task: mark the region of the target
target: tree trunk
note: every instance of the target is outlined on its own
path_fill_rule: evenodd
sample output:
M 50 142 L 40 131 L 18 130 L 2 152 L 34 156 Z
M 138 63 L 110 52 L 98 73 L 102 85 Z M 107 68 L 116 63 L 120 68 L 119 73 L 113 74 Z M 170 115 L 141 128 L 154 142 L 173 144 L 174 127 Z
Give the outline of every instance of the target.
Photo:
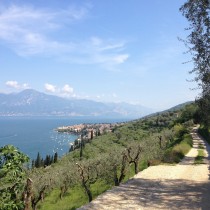
M 83 153 L 83 140 L 81 136 L 80 149 L 80 161 L 82 159 Z
M 38 203 L 41 199 L 42 202 L 44 199 L 44 194 L 47 187 L 47 185 L 45 185 L 41 191 L 39 192 L 39 196 L 36 201 L 34 197 L 32 201 L 32 209 L 34 210 L 38 209 L 36 207 Z
M 89 202 L 93 201 L 92 200 L 92 194 L 90 190 L 86 184 L 84 183 L 83 182 L 83 187 L 84 187 L 86 194 L 87 192 Z
M 134 161 L 134 164 L 135 174 L 139 173 L 138 172 L 138 161 Z
M 29 210 L 31 209 L 32 195 L 33 195 L 32 190 L 32 181 L 29 177 L 27 180 L 27 182 L 26 189 L 24 193 L 24 199 L 23 197 L 24 203 L 25 205 L 24 210 Z
M 117 168 L 115 164 L 114 169 L 114 182 L 115 186 L 119 186 L 119 181 L 117 175 Z
M 124 153 L 123 157 L 121 169 L 121 175 L 120 173 L 119 181 L 117 182 L 121 183 L 125 176 L 126 165 L 127 157 Z
M 59 189 L 61 190 L 60 195 L 60 199 L 62 199 L 66 192 L 67 192 L 68 188 L 66 185 L 63 186 Z

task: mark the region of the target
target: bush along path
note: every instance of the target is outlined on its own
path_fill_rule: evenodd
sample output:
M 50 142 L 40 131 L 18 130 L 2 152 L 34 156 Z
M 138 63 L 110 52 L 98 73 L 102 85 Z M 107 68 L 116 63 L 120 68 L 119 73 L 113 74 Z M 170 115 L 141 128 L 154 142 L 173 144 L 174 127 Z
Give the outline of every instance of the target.
M 172 210 L 179 209 L 187 209 L 191 210 L 195 209 L 210 210 L 210 204 L 209 200 L 210 192 L 210 182 L 209 178 L 210 162 L 209 158 L 210 148 L 207 144 L 197 133 L 197 127 L 193 129 L 191 134 L 193 138 L 193 147 L 180 163 L 176 165 L 164 165 L 152 166 L 145 170 L 139 173 L 133 178 L 126 183 L 112 189 L 99 196 L 99 197 L 87 205 L 78 209 L 81 210 L 118 210 L 116 209 L 123 210 L 131 209 L 135 210 L 168 209 Z M 196 159 L 202 159 L 197 165 Z M 201 150 L 203 152 L 197 152 Z

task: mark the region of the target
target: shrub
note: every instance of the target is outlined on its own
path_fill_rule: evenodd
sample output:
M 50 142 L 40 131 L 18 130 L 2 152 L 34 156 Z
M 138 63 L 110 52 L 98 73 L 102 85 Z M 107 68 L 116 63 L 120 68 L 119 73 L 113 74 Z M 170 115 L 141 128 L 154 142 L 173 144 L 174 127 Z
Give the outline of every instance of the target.
M 161 160 L 159 159 L 152 159 L 148 161 L 148 166 L 155 166 L 161 164 Z
M 184 126 L 180 124 L 176 124 L 174 127 L 174 131 L 176 136 L 178 137 L 176 138 L 182 138 L 184 135 L 185 134 L 189 133 L 187 132 L 189 131 L 185 128 L 187 127 L 184 127 Z
M 173 148 L 169 148 L 168 151 L 167 149 L 163 158 L 163 161 L 167 163 L 176 163 L 180 162 L 181 159 L 188 153 L 192 146 L 193 142 L 192 143 L 192 138 L 189 134 L 185 134 L 183 137 L 183 139 L 180 143 L 175 145 Z
M 202 128 L 201 126 L 198 130 L 198 132 L 209 144 L 210 142 L 210 133 L 208 128 L 202 126 Z

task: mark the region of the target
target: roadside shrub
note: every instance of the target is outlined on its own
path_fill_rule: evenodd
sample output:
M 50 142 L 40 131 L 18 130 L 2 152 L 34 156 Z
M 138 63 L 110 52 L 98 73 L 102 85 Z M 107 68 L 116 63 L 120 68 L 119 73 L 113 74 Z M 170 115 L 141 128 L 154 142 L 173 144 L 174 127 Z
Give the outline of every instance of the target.
M 161 164 L 161 160 L 159 159 L 150 159 L 152 160 L 148 160 L 148 166 L 153 166 L 160 165 Z
M 179 157 L 183 158 L 185 154 L 187 154 L 191 147 L 189 144 L 182 142 L 184 143 L 179 144 L 174 147 L 172 151 L 173 151 L 178 154 L 179 154 Z
M 184 135 L 185 134 L 189 133 L 188 132 L 188 131 L 185 126 L 184 126 L 181 124 L 176 124 L 174 127 L 175 136 L 178 138 L 182 138 Z
M 190 146 L 191 148 L 193 146 L 193 142 L 192 137 L 190 134 L 186 134 L 185 133 L 184 138 L 182 142 L 183 145 L 184 143 Z M 186 151 L 185 155 L 187 153 Z
M 192 143 L 192 138 L 189 134 L 185 134 L 183 137 L 183 139 L 180 143 L 175 145 L 173 148 L 169 148 L 168 151 L 167 149 L 163 158 L 163 162 L 170 163 L 176 163 L 180 162 L 181 159 L 188 153 L 192 146 L 193 142 Z
M 174 149 L 170 149 L 168 150 L 167 150 L 163 158 L 163 162 L 168 163 L 178 163 L 181 159 L 182 157 L 183 159 L 183 155 L 181 155 L 181 153 L 177 151 L 172 150 Z
M 198 132 L 209 144 L 210 142 L 210 132 L 208 128 L 204 127 L 200 127 L 198 130 Z

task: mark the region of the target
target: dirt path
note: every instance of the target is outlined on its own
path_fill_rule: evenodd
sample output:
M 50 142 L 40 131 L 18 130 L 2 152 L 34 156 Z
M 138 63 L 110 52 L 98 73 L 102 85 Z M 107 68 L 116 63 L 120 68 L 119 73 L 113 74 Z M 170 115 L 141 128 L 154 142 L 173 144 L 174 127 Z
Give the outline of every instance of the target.
M 210 162 L 209 156 L 210 152 L 210 148 L 197 134 L 196 130 L 195 128 L 192 134 L 193 138 L 193 147 L 183 160 L 182 162 L 174 166 L 158 165 L 160 166 L 152 166 L 145 170 L 139 173 L 125 184 L 123 184 L 108 191 L 101 195 L 96 199 L 87 205 L 78 209 L 80 210 L 153 210 L 162 209 L 173 210 L 177 209 L 184 210 L 192 210 L 197 209 L 206 210 L 210 210 L 210 182 L 209 178 Z M 197 155 L 198 144 L 203 144 L 206 149 L 206 153 L 205 164 L 198 165 L 194 165 L 194 159 Z

